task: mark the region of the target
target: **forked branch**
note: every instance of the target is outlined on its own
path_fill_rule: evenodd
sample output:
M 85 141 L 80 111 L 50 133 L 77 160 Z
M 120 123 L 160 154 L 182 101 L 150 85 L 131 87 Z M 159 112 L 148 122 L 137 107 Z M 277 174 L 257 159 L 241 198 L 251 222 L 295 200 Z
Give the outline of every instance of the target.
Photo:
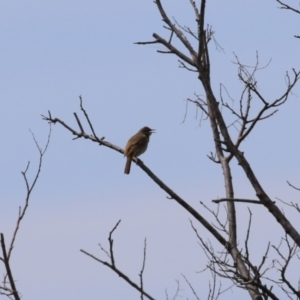
M 227 241 L 220 234 L 209 222 L 192 207 L 182 198 L 169 187 L 152 172 L 141 160 L 137 158 L 133 158 L 137 164 L 155 183 L 169 195 L 170 199 L 173 199 L 185 209 L 199 221 L 205 228 L 211 232 L 214 236 L 222 245 L 230 248 Z M 104 137 L 100 138 L 93 134 L 94 135 L 87 134 L 83 129 L 83 132 L 77 131 L 58 118 L 53 118 L 50 112 L 49 112 L 47 117 L 42 115 L 42 119 L 55 124 L 57 123 L 61 125 L 73 134 L 77 138 L 82 138 L 88 139 L 99 144 L 112 149 L 120 153 L 124 153 L 123 149 L 109 142 L 104 140 Z M 84 117 L 88 118 L 88 114 L 86 112 Z M 76 118 L 77 122 L 81 123 L 79 118 Z M 84 126 L 78 126 L 81 128 Z
M 109 242 L 109 251 L 104 250 L 101 245 L 101 250 L 105 252 L 106 254 L 110 253 L 109 258 L 110 256 L 110 261 L 105 261 L 100 259 L 84 250 L 81 249 L 80 251 L 90 257 L 99 262 L 105 266 L 109 268 L 117 274 L 123 279 L 130 285 L 134 288 L 141 293 L 141 298 L 142 300 L 144 296 L 151 300 L 155 299 L 147 293 L 144 289 L 143 278 L 143 274 L 145 266 L 146 254 L 146 241 L 145 239 L 144 247 L 144 251 L 143 262 L 142 267 L 140 273 L 140 286 L 134 282 L 117 267 L 116 264 L 114 254 L 114 250 L 113 245 L 114 245 L 112 236 L 114 232 L 117 228 L 121 221 L 122 220 L 119 220 L 111 231 L 110 231 L 108 240 Z
M 25 203 L 23 207 L 19 206 L 19 212 L 16 224 L 8 250 L 5 243 L 4 233 L 1 233 L 1 241 L 2 257 L 0 257 L 0 261 L 2 261 L 5 267 L 6 275 L 4 275 L 4 278 L 0 287 L 0 295 L 5 295 L 9 297 L 12 297 L 16 300 L 20 300 L 20 296 L 15 283 L 10 265 L 10 261 L 12 252 L 20 227 L 20 225 L 25 215 L 29 205 L 29 200 L 32 192 L 35 186 L 40 175 L 44 155 L 48 148 L 50 142 L 51 130 L 51 126 L 50 124 L 49 132 L 46 144 L 43 150 L 41 147 L 40 147 L 33 133 L 31 132 L 34 141 L 38 150 L 39 154 L 39 161 L 38 168 L 32 183 L 29 183 L 27 176 L 27 172 L 31 163 L 29 161 L 24 171 L 21 172 L 26 186 L 26 190 Z

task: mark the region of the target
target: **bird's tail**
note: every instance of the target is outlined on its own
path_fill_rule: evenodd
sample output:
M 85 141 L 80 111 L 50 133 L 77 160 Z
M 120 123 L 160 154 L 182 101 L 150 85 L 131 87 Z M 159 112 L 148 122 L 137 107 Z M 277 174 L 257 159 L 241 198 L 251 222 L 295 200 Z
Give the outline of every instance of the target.
M 129 174 L 130 173 L 131 163 L 131 157 L 129 156 L 128 155 L 127 159 L 124 172 L 125 174 Z

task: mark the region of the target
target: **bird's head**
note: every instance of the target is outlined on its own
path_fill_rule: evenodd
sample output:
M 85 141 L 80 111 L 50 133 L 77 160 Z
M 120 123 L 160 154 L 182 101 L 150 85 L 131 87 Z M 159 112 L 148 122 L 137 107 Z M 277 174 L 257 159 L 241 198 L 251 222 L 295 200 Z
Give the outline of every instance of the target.
M 153 133 L 155 133 L 155 129 L 152 129 L 146 126 L 144 127 L 139 131 L 142 133 L 146 135 L 147 136 L 149 136 Z

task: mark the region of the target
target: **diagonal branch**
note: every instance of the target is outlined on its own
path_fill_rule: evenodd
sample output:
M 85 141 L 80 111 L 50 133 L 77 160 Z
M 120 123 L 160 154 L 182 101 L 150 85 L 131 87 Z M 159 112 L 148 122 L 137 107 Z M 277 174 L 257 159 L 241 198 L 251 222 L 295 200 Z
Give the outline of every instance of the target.
M 141 160 L 137 158 L 132 158 L 142 170 L 162 189 L 169 195 L 171 199 L 174 199 L 177 203 L 183 207 L 191 214 L 209 231 L 210 231 L 221 244 L 226 247 L 226 246 L 230 247 L 227 242 L 211 224 L 201 215 L 192 207 L 177 194 L 153 173 Z M 42 116 L 44 120 L 45 120 L 51 123 L 56 123 L 60 124 L 78 138 L 83 137 L 99 144 L 110 148 L 120 153 L 124 153 L 123 149 L 111 143 L 106 141 L 102 138 L 95 137 L 84 132 L 85 133 L 78 132 L 62 121 L 57 118 L 52 118 L 50 111 L 48 117 Z
M 2 261 L 4 262 L 5 267 L 9 282 L 11 287 L 11 291 L 10 291 L 14 297 L 15 300 L 19 300 L 21 299 L 17 290 L 10 267 L 9 261 L 9 257 L 7 254 L 4 237 L 4 236 L 1 232 L 1 245 L 3 257 Z
M 80 251 L 90 257 L 97 261 L 106 266 L 112 270 L 117 274 L 129 284 L 134 288 L 140 292 L 149 299 L 152 300 L 156 299 L 154 298 L 144 291 L 142 291 L 140 287 L 135 283 L 126 275 L 121 271 L 115 267 L 111 264 L 98 258 L 84 250 L 81 249 Z
M 164 39 L 157 34 L 155 33 L 154 32 L 153 36 L 157 41 L 158 43 L 162 44 L 167 48 L 170 50 L 169 54 L 174 54 L 178 56 L 181 59 L 187 63 L 194 67 L 196 67 L 195 62 L 180 51 L 169 42 Z
M 170 27 L 172 31 L 174 31 L 176 35 L 182 43 L 189 51 L 192 57 L 197 57 L 197 53 L 196 52 L 193 48 L 190 43 L 181 31 L 181 30 L 174 25 L 170 20 L 164 10 L 160 0 L 155 0 L 154 2 L 157 6 L 162 17 L 164 22 Z
M 154 300 L 154 298 L 144 291 L 143 284 L 143 280 L 142 278 L 144 270 L 145 265 L 146 253 L 146 241 L 145 239 L 144 246 L 144 256 L 142 269 L 140 273 L 140 275 L 141 287 L 140 287 L 134 282 L 118 268 L 116 266 L 114 255 L 113 242 L 112 235 L 117 228 L 121 221 L 122 220 L 119 220 L 109 234 L 109 239 L 108 237 L 109 242 L 110 262 L 104 261 L 98 258 L 84 250 L 81 249 L 80 251 L 90 257 L 104 265 L 112 270 L 128 283 L 130 285 L 134 288 L 141 293 L 141 299 L 143 299 L 143 295 L 144 296 L 151 300 Z M 108 253 L 105 249 L 104 252 Z
M 20 227 L 20 224 L 25 215 L 26 212 L 29 205 L 29 201 L 30 197 L 32 191 L 35 186 L 40 174 L 43 160 L 43 157 L 48 148 L 50 142 L 51 132 L 51 124 L 50 124 L 48 136 L 46 144 L 44 148 L 44 150 L 40 147 L 33 133 L 31 132 L 34 141 L 39 152 L 39 162 L 38 169 L 35 176 L 33 181 L 30 185 L 27 178 L 27 172 L 29 168 L 30 162 L 28 162 L 27 166 L 25 170 L 26 171 L 21 172 L 25 182 L 27 192 L 25 200 L 25 204 L 23 208 L 19 207 L 19 214 L 16 225 L 10 245 L 8 253 L 8 258 L 9 260 L 13 249 L 15 240 Z
M 190 34 L 195 38 L 198 39 L 198 38 L 189 28 L 185 28 L 179 25 L 175 19 L 175 24 L 171 22 L 171 21 L 164 10 L 160 0 L 155 0 L 154 2 L 159 10 L 161 17 L 162 15 L 163 22 L 167 24 L 167 26 L 163 26 L 167 29 L 171 31 L 171 37 L 174 33 L 184 46 L 189 52 L 191 56 L 191 58 L 186 55 L 173 46 L 172 42 L 172 38 L 170 38 L 169 41 L 166 40 L 156 33 L 152 34 L 156 41 L 142 42 L 137 42 L 134 44 L 142 45 L 158 43 L 163 45 L 170 51 L 164 51 L 158 50 L 159 53 L 174 54 L 178 56 L 182 60 L 192 66 L 197 67 L 198 54 L 193 48 L 191 44 L 180 28 L 181 28 L 186 32 Z M 194 3 L 194 9 L 196 8 Z
M 290 6 L 285 3 L 281 2 L 283 1 L 277 0 L 275 0 L 283 6 L 279 8 L 283 9 L 287 9 L 295 12 L 299 14 L 300 14 L 300 10 L 298 10 Z

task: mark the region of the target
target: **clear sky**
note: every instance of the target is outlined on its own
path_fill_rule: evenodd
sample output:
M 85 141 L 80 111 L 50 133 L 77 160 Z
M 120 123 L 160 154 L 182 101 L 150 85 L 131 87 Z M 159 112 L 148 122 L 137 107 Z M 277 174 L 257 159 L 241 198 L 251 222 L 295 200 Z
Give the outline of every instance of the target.
M 161 18 L 153 1 L 96 1 L 92 0 L 38 1 L 0 1 L 0 117 L 2 137 L 0 163 L 0 229 L 9 241 L 16 219 L 19 205 L 24 205 L 25 187 L 20 171 L 25 169 L 27 161 L 31 161 L 29 176 L 31 181 L 37 168 L 38 154 L 28 129 L 33 131 L 41 146 L 45 143 L 49 127 L 40 117 L 48 111 L 76 128 L 73 112 L 80 113 L 78 96 L 82 95 L 84 103 L 98 135 L 123 148 L 129 137 L 146 124 L 158 132 L 151 137 L 149 148 L 142 158 L 146 165 L 189 203 L 210 220 L 211 217 L 198 202 L 202 201 L 211 208 L 217 208 L 210 200 L 225 196 L 221 169 L 206 157 L 213 149 L 209 122 L 200 122 L 195 107 L 189 103 L 185 120 L 186 98 L 204 93 L 195 74 L 179 68 L 176 56 L 157 54 L 163 47 L 158 45 L 138 46 L 133 42 L 151 40 L 154 32 L 168 38 L 168 32 L 162 28 Z M 209 276 L 197 272 L 205 268 L 207 261 L 190 226 L 189 215 L 174 202 L 138 168 L 133 164 L 130 176 L 123 175 L 125 160 L 119 153 L 85 140 L 72 140 L 71 134 L 58 125 L 54 125 L 49 150 L 45 156 L 41 175 L 30 200 L 30 206 L 21 227 L 11 261 L 15 278 L 24 300 L 140 299 L 139 294 L 108 269 L 78 251 L 84 249 L 103 259 L 105 255 L 100 250 L 98 244 L 108 247 L 107 238 L 109 232 L 118 220 L 122 221 L 115 235 L 115 252 L 117 265 L 136 282 L 141 267 L 144 237 L 148 242 L 145 278 L 145 290 L 158 299 L 165 299 L 165 289 L 171 297 L 176 291 L 176 280 L 180 280 L 180 295 L 184 298 L 194 299 L 181 274 L 187 276 L 202 299 L 206 299 Z M 282 94 L 286 87 L 284 77 L 286 71 L 300 68 L 300 41 L 292 37 L 299 33 L 299 15 L 279 9 L 276 1 L 236 1 L 209 0 L 207 4 L 207 23 L 213 26 L 215 38 L 225 51 L 218 51 L 211 42 L 212 81 L 215 94 L 219 96 L 220 83 L 225 85 L 233 98 L 238 99 L 243 86 L 238 81 L 233 52 L 247 65 L 254 64 L 257 50 L 262 67 L 271 60 L 270 65 L 258 74 L 260 92 L 270 101 Z M 299 195 L 287 186 L 286 180 L 299 185 L 300 161 L 297 154 L 300 148 L 299 129 L 300 89 L 298 84 L 289 100 L 273 118 L 259 124 L 242 147 L 263 186 L 272 198 L 278 197 L 287 201 L 295 201 Z M 283 231 L 263 207 L 252 207 L 253 217 L 252 254 L 258 264 L 266 247 L 268 236 L 277 245 Z M 166 11 L 181 24 L 195 28 L 194 15 L 188 1 L 163 0 Z M 233 171 L 236 197 L 255 198 L 255 194 L 238 166 L 234 162 Z M 237 205 L 240 242 L 242 243 L 249 211 L 246 205 Z M 244 292 L 233 288 L 221 299 L 239 299 L 248 295 Z M 214 239 L 197 223 L 198 229 L 204 239 Z M 285 207 L 285 212 L 295 221 L 297 216 Z M 223 281 L 223 288 L 230 286 L 230 282 Z M 297 1 L 290 1 L 290 5 L 297 5 Z

